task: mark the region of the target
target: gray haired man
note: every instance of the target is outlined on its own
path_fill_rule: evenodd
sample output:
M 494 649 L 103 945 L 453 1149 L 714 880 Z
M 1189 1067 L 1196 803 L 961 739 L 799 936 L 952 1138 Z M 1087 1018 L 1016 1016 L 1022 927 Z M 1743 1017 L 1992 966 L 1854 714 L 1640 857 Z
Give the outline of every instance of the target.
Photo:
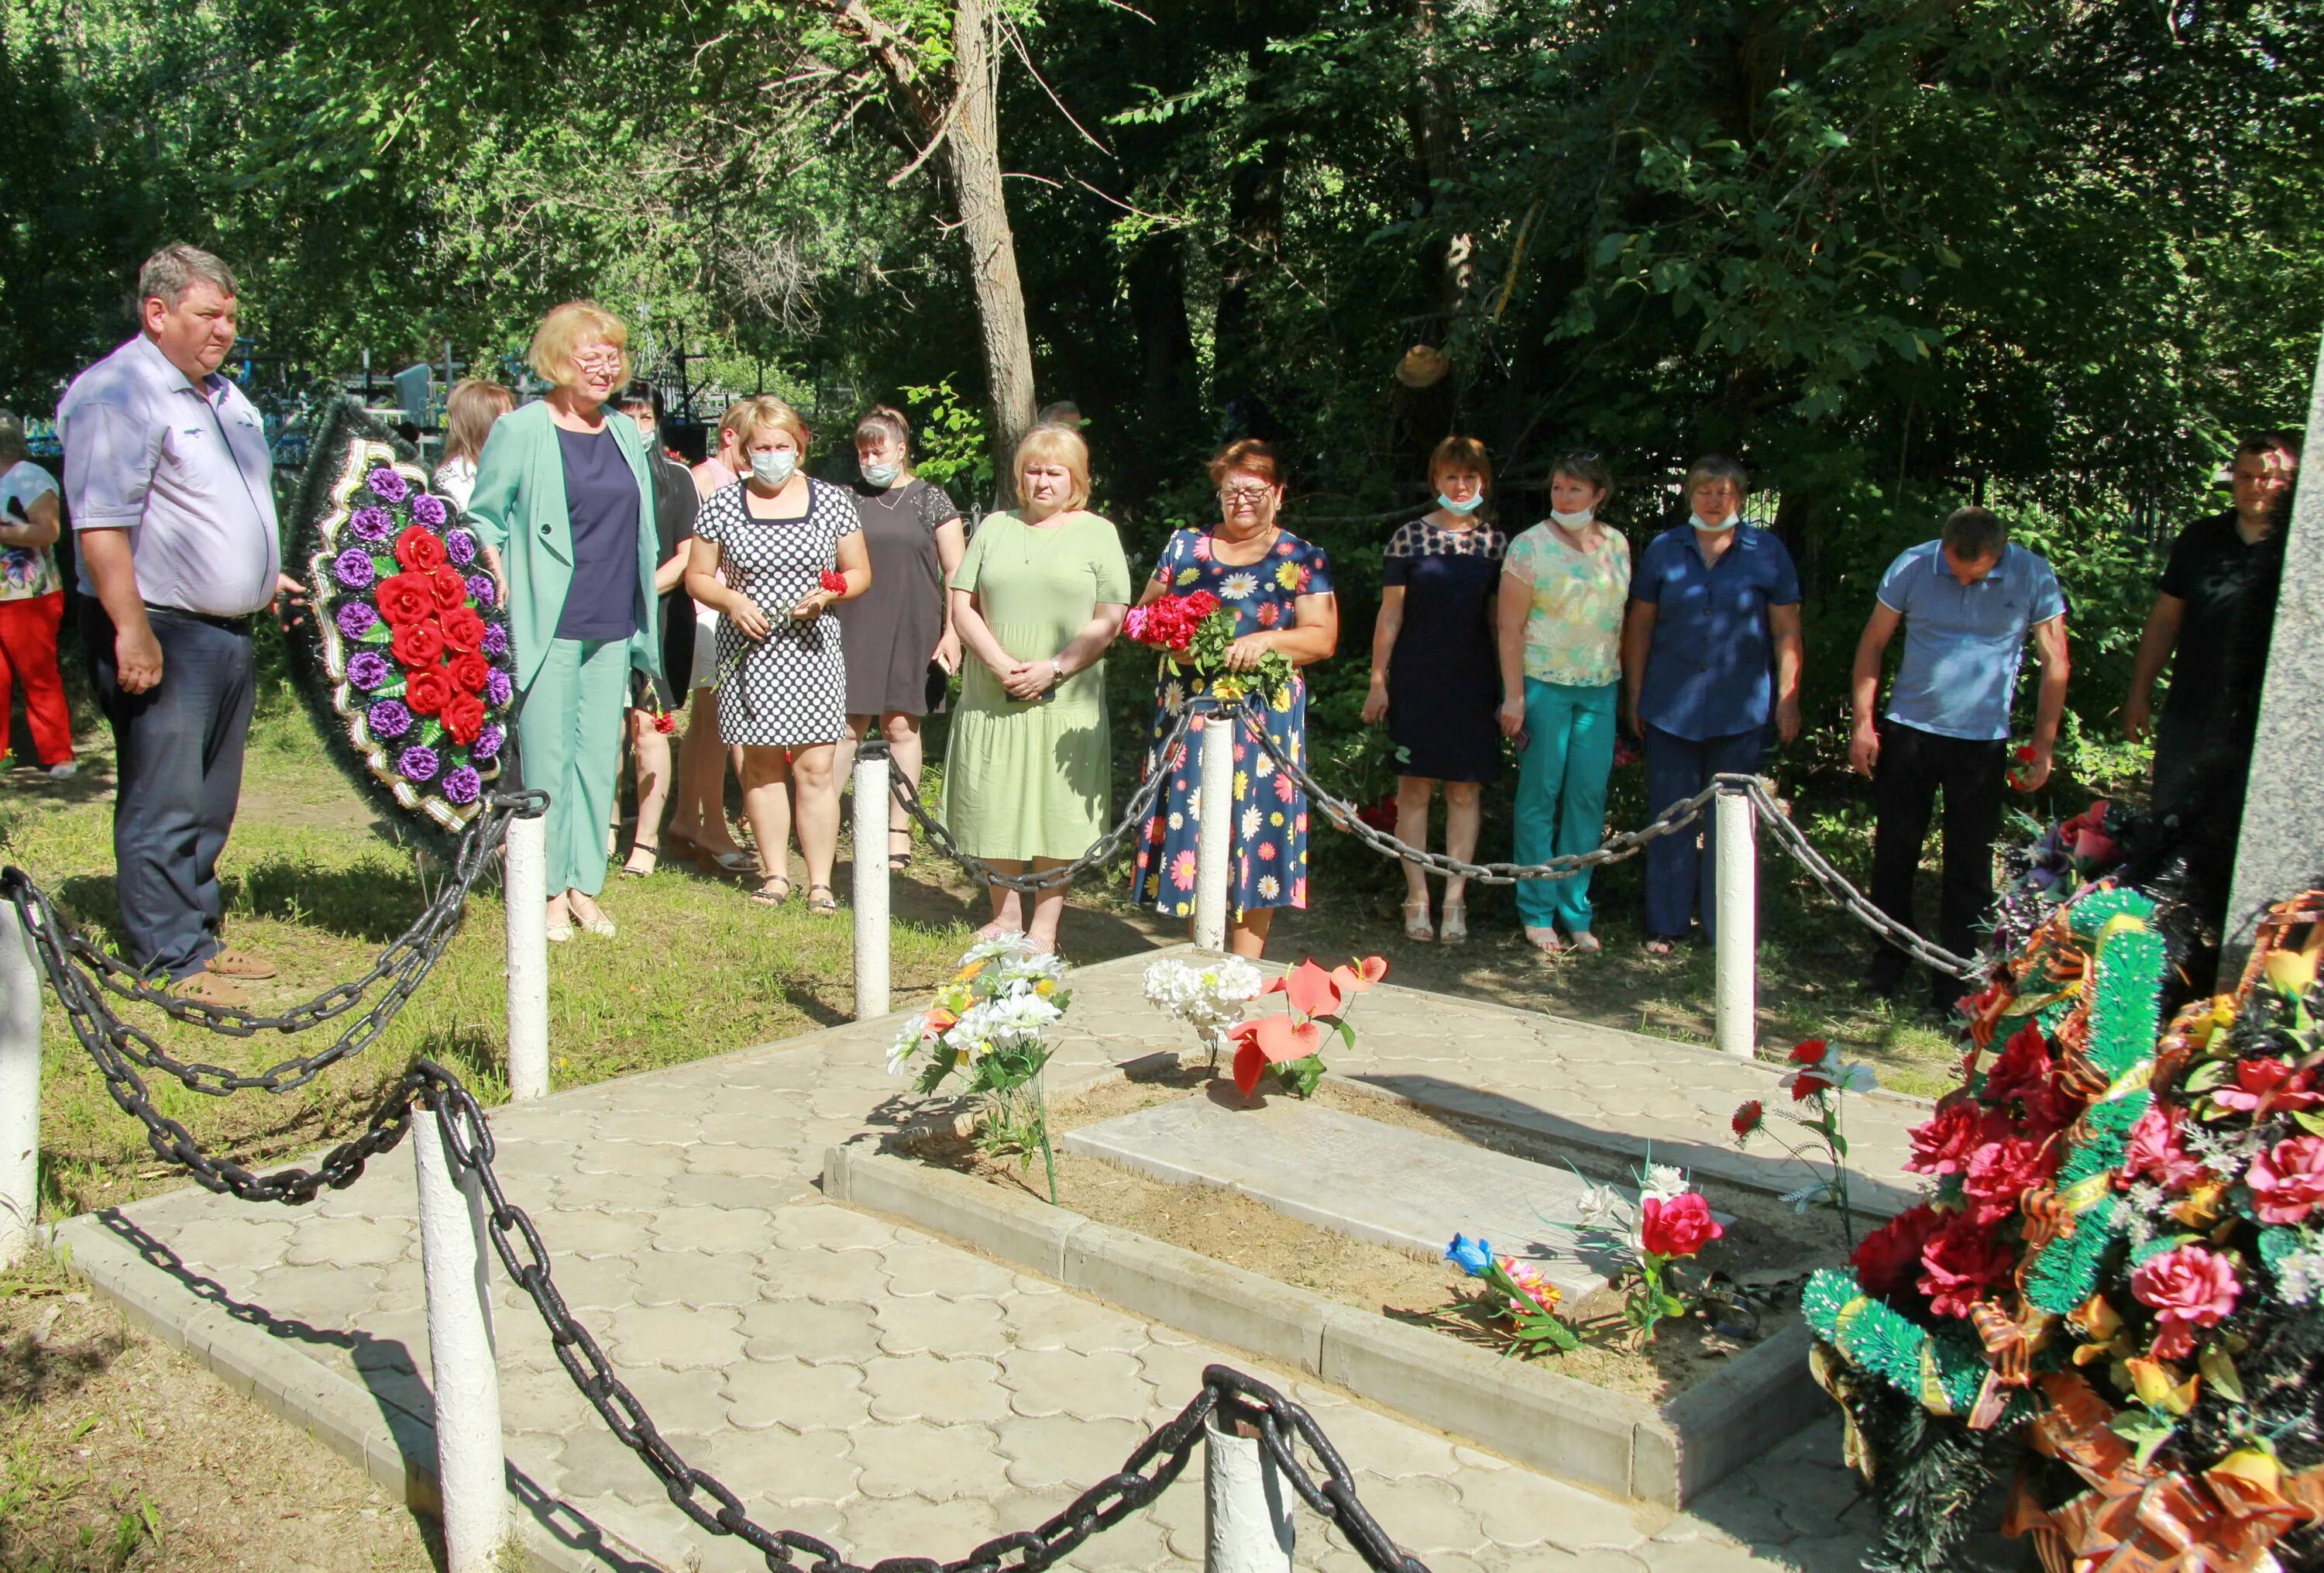
M 114 845 L 124 946 L 132 962 L 191 997 L 226 1006 L 248 1003 L 233 979 L 272 976 L 270 963 L 223 947 L 217 864 L 233 823 L 254 695 L 254 623 L 280 593 L 300 589 L 281 570 L 270 451 L 257 410 L 219 369 L 236 338 L 236 281 L 219 258 L 180 243 L 157 251 L 142 267 L 138 285 L 141 332 L 76 378 L 58 410 L 68 501 L 79 553 L 84 636 L 97 691 L 118 749 Z

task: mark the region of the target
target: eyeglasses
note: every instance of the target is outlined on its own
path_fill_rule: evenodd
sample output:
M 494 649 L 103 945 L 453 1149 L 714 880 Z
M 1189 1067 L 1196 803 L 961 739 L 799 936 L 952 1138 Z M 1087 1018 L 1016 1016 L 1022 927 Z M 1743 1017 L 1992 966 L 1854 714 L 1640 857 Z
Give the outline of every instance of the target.
M 1244 487 L 1222 488 L 1217 493 L 1218 500 L 1225 506 L 1258 506 L 1272 495 L 1272 488 L 1242 486 Z
M 597 372 L 618 373 L 622 365 L 623 354 L 616 350 L 587 355 L 577 355 L 572 357 L 572 363 L 577 370 L 584 372 Z

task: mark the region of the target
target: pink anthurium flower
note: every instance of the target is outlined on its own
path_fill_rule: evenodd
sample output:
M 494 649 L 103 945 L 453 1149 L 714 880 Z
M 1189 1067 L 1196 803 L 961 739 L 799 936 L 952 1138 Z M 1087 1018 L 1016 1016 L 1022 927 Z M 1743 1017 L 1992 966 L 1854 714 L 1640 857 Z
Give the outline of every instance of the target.
M 1367 989 L 1383 979 L 1388 966 L 1383 958 L 1372 956 L 1333 968 L 1330 976 L 1343 1000 Z
M 1252 1094 L 1268 1065 L 1293 1062 L 1319 1053 L 1324 1031 L 1312 1022 L 1296 1022 L 1284 1015 L 1269 1015 L 1239 1023 L 1231 1034 L 1237 1046 L 1232 1073 L 1238 1088 L 1247 1096 Z
M 1310 1018 L 1335 1013 L 1342 1002 L 1342 992 L 1333 973 L 1328 972 L 1311 959 L 1306 959 L 1269 984 L 1262 993 L 1284 992 L 1295 1012 Z

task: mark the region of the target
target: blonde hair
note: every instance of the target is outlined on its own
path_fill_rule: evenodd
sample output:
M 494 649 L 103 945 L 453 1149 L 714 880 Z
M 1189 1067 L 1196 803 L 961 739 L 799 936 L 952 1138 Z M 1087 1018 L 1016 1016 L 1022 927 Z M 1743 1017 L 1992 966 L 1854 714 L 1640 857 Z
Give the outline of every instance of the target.
M 1059 424 L 1037 425 L 1019 441 L 1012 463 L 1012 470 L 1021 494 L 1023 472 L 1031 462 L 1056 463 L 1067 470 L 1074 484 L 1061 512 L 1084 508 L 1092 494 L 1088 445 L 1077 430 Z
M 802 458 L 807 452 L 812 437 L 798 412 L 784 401 L 772 395 L 758 395 L 732 404 L 721 424 L 722 434 L 732 429 L 739 449 L 746 450 L 761 431 L 769 427 L 779 427 L 790 433 Z
M 445 419 L 446 440 L 444 454 L 446 462 L 465 458 L 473 462 L 478 458 L 492 425 L 514 407 L 514 393 L 503 384 L 489 379 L 471 378 L 456 383 L 447 397 Z
M 574 356 L 584 343 L 602 342 L 622 352 L 622 363 L 613 381 L 618 386 L 629 381 L 630 365 L 626 352 L 627 328 L 622 319 L 590 301 L 563 302 L 549 311 L 537 328 L 530 347 L 528 362 L 533 374 L 553 385 L 564 385 L 573 380 Z

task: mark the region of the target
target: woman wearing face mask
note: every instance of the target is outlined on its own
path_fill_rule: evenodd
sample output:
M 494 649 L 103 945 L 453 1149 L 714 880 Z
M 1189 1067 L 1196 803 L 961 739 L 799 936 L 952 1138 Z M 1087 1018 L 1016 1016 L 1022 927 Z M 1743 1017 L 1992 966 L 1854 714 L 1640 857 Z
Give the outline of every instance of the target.
M 964 850 L 1011 874 L 1056 867 L 1084 853 L 1107 829 L 1111 760 L 1104 699 L 1103 652 L 1120 631 L 1130 595 L 1130 571 L 1112 523 L 1085 508 L 1090 492 L 1088 449 L 1076 431 L 1042 425 L 1025 436 L 1014 457 L 1020 507 L 985 517 L 949 579 L 952 617 L 969 661 L 951 731 L 941 810 L 948 829 Z M 1060 884 L 1027 896 L 997 885 L 991 887 L 991 916 L 980 939 L 1021 930 L 1037 950 L 1055 951 L 1065 892 Z
M 673 687 L 683 681 L 689 698 L 687 727 L 678 751 L 676 806 L 666 835 L 674 856 L 692 857 L 704 871 L 727 874 L 748 874 L 756 868 L 755 859 L 738 847 L 727 824 L 724 787 L 731 750 L 720 737 L 717 708 L 718 615 L 715 609 L 688 597 L 687 610 L 694 623 L 692 670 L 673 670 L 669 675 Z M 731 404 L 721 419 L 713 454 L 693 467 L 690 479 L 698 500 L 737 482 L 742 464 L 737 430 L 750 401 Z
M 594 303 L 571 301 L 549 312 L 533 337 L 529 360 L 535 374 L 554 385 L 543 399 L 499 419 L 484 442 L 466 512 L 494 580 L 504 585 L 516 662 L 518 757 L 525 784 L 547 789 L 548 931 L 551 941 L 570 940 L 576 929 L 612 938 L 615 925 L 596 904 L 607 868 L 606 834 L 619 768 L 621 732 L 632 671 L 658 677 L 660 664 L 654 495 L 647 447 L 635 423 L 616 414 L 607 402 L 627 379 L 626 326 Z
M 664 450 L 660 440 L 659 396 L 650 382 L 632 381 L 616 402 L 617 412 L 635 423 L 647 447 L 655 500 L 656 587 L 662 632 L 660 672 L 650 678 L 640 673 L 633 680 L 628 731 L 637 787 L 637 815 L 632 849 L 621 870 L 625 877 L 650 876 L 658 865 L 662 819 L 670 797 L 672 754 L 670 736 L 661 729 L 662 717 L 673 716 L 684 699 L 676 685 L 684 682 L 693 668 L 696 625 L 693 605 L 681 588 L 700 502 L 686 467 Z
M 1490 460 L 1481 442 L 1449 435 L 1434 449 L 1429 468 L 1437 503 L 1429 514 L 1399 526 L 1386 549 L 1382 600 L 1373 639 L 1370 685 L 1361 715 L 1368 726 L 1387 718 L 1397 767 L 1397 837 L 1425 851 L 1432 798 L 1441 782 L 1446 803 L 1446 851 L 1458 860 L 1473 858 L 1480 829 L 1481 782 L 1499 773 L 1502 747 L 1494 713 L 1502 695 L 1492 621 L 1506 536 L 1480 518 L 1491 484 Z M 1425 942 L 1435 938 L 1425 872 L 1409 860 L 1403 865 L 1408 890 L 1403 910 L 1406 937 Z M 1442 939 L 1448 944 L 1466 941 L 1465 879 L 1448 877 L 1443 898 Z
M 1691 515 L 1648 543 L 1632 579 L 1621 659 L 1627 708 L 1643 736 L 1649 812 L 1654 815 L 1704 789 L 1720 773 L 1756 773 L 1765 755 L 1770 727 L 1787 744 L 1800 730 L 1799 688 L 1803 665 L 1798 578 L 1787 551 L 1774 534 L 1742 519 L 1747 477 L 1735 461 L 1715 454 L 1697 460 L 1684 478 Z M 1687 933 L 1699 906 L 1707 938 L 1715 939 L 1711 876 L 1716 858 L 1711 818 L 1705 814 L 1700 850 L 1692 831 L 1662 837 L 1649 844 L 1646 856 L 1646 949 L 1666 956 Z
M 1323 551 L 1284 530 L 1278 521 L 1285 491 L 1277 457 L 1265 442 L 1246 439 L 1230 444 L 1208 466 L 1221 506 L 1221 522 L 1208 531 L 1180 529 L 1167 542 L 1140 601 L 1206 590 L 1236 615 L 1236 635 L 1226 658 L 1231 672 L 1250 673 L 1271 650 L 1299 669 L 1331 656 L 1336 645 L 1339 611 Z M 1260 957 L 1277 908 L 1305 906 L 1308 810 L 1305 795 L 1262 747 L 1247 715 L 1238 721 L 1234 753 L 1228 946 L 1234 954 Z M 1136 900 L 1193 922 L 1200 820 L 1197 806 L 1200 723 L 1167 759 L 1149 758 L 1147 768 L 1168 773 L 1136 860 Z M 1286 691 L 1261 696 L 1267 737 L 1286 759 L 1305 761 L 1305 679 L 1296 672 Z M 1211 692 L 1211 680 L 1166 658 L 1161 662 L 1152 746 L 1157 750 L 1190 699 Z
M 1552 516 L 1517 535 L 1507 553 L 1499 590 L 1499 648 L 1504 695 L 1498 718 L 1503 734 L 1524 742 L 1515 806 L 1515 860 L 1526 865 L 1591 850 L 1602 840 L 1608 781 L 1615 756 L 1622 623 L 1631 571 L 1626 537 L 1596 517 L 1610 488 L 1610 473 L 1597 454 L 1574 452 L 1558 458 L 1552 472 Z M 1566 879 L 1520 881 L 1514 893 L 1526 939 L 1547 956 L 1566 948 L 1556 930 L 1563 925 L 1574 952 L 1598 952 L 1587 868 Z
M 859 516 L 847 489 L 807 477 L 799 467 L 808 447 L 808 432 L 797 412 L 779 399 L 752 399 L 736 424 L 746 478 L 713 494 L 702 505 L 686 579 L 688 594 L 719 611 L 718 716 L 723 740 L 742 749 L 744 810 L 758 844 L 762 880 L 752 899 L 771 906 L 788 900 L 791 886 L 784 869 L 792 810 L 786 787 L 796 787 L 798 837 L 807 875 L 809 912 L 826 916 L 838 911 L 830 884 L 838 833 L 838 791 L 834 767 L 837 742 L 844 733 L 844 668 L 835 603 L 862 595 L 873 580 Z M 825 574 L 837 574 L 844 588 L 827 588 Z
M 862 481 L 855 495 L 874 577 L 871 590 L 840 612 L 847 663 L 847 707 L 850 745 L 878 726 L 890 745 L 895 771 L 917 788 L 922 766 L 921 719 L 928 708 L 931 662 L 947 675 L 959 668 L 961 649 L 944 583 L 963 560 L 966 539 L 959 511 L 943 490 L 912 475 L 908 461 L 909 427 L 901 412 L 881 405 L 863 415 L 853 436 Z M 908 819 L 901 801 L 891 801 L 888 859 L 891 871 L 908 866 L 911 848 Z M 839 762 L 844 778 L 852 762 L 852 745 Z

